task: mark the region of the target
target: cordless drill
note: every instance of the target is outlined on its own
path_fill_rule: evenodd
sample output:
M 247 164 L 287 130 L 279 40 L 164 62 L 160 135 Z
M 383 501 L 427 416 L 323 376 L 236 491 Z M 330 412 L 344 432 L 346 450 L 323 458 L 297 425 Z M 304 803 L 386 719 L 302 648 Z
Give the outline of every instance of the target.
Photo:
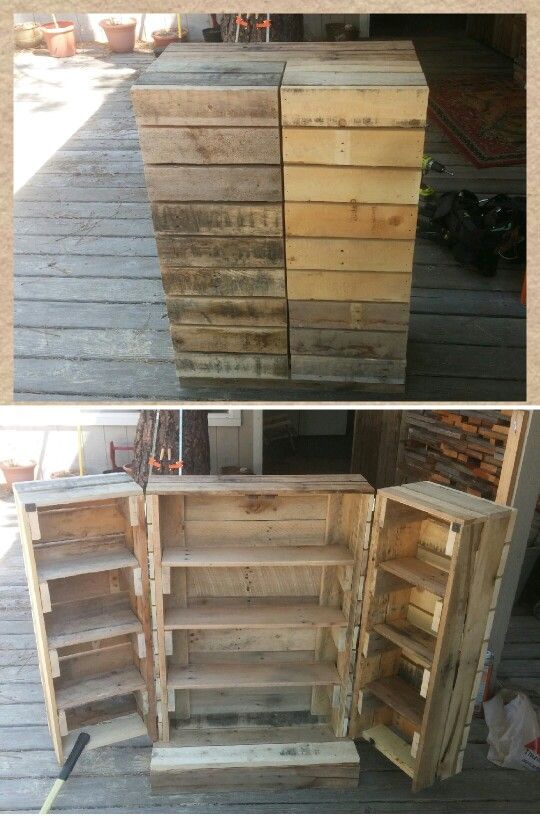
M 422 168 L 422 181 L 420 187 L 420 197 L 425 200 L 433 196 L 436 192 L 434 188 L 426 184 L 424 184 L 423 179 L 424 174 L 433 171 L 439 173 L 444 173 L 453 176 L 453 172 L 443 164 L 432 157 L 428 155 L 424 155 L 422 161 L 421 170 Z

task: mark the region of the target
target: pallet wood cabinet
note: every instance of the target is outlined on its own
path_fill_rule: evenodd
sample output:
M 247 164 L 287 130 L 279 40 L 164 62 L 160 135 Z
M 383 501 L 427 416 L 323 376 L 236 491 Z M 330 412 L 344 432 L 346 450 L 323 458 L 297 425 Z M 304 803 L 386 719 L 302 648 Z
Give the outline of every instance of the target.
M 411 42 L 382 42 L 171 45 L 134 84 L 133 96 L 179 377 L 312 380 L 352 382 L 367 390 L 402 391 L 404 384 L 413 252 L 428 89 Z
M 152 738 L 156 737 L 148 574 L 146 533 L 142 490 L 125 474 L 104 475 L 15 484 L 14 488 L 38 652 L 38 656 L 50 732 L 58 762 L 62 763 L 79 731 L 84 728 L 91 735 L 91 747 L 97 747 L 148 733 Z
M 514 510 L 429 481 L 379 490 L 377 497 L 361 626 L 350 734 L 367 740 L 412 778 L 413 790 L 418 790 L 460 772 L 483 666 L 514 519 Z
M 358 779 L 358 754 L 347 734 L 360 606 L 367 558 L 373 491 L 361 476 L 214 477 L 157 477 L 151 478 L 147 490 L 157 688 L 160 743 L 154 748 L 151 766 L 152 787 L 157 791 L 238 788 L 357 785 Z

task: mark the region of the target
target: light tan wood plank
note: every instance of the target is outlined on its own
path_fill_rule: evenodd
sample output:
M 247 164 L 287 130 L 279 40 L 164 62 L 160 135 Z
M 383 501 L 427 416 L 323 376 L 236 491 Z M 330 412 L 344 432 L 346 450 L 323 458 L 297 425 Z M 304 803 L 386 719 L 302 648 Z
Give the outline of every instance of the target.
M 397 303 L 407 303 L 409 299 L 411 280 L 411 276 L 407 273 L 344 272 L 336 271 L 306 270 L 289 270 L 287 277 L 288 298 L 292 300 L 351 301 L 387 301 Z
M 286 201 L 311 202 L 349 202 L 383 204 L 398 204 L 417 205 L 421 172 L 405 168 L 368 167 L 364 168 L 352 167 L 335 167 L 287 165 L 283 169 L 284 183 L 284 196 Z
M 229 126 L 244 127 L 277 127 L 279 122 L 277 88 L 250 88 L 236 89 L 222 88 L 216 89 L 141 87 L 134 86 L 132 90 L 133 107 L 139 125 L 200 126 L 222 126 L 225 121 Z
M 344 203 L 294 202 L 286 201 L 284 206 L 286 235 L 291 237 L 338 238 L 358 238 L 401 239 L 414 238 L 416 228 L 417 210 L 416 205 L 403 205 L 399 206 L 359 204 L 355 201 Z
M 283 128 L 283 162 L 287 164 L 318 165 L 329 165 L 405 167 L 418 168 L 421 164 L 424 142 L 424 131 L 420 129 L 379 129 Z
M 336 238 L 287 238 L 286 247 L 287 269 L 291 269 L 364 271 L 379 272 L 407 272 L 411 270 L 414 247 L 414 241 L 391 241 Z

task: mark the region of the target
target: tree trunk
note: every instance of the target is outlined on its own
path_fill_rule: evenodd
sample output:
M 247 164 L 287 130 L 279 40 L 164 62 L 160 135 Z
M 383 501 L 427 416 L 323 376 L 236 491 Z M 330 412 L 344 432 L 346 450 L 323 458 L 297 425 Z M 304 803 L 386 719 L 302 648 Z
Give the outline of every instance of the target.
M 269 16 L 271 20 L 270 31 L 270 41 L 281 41 L 294 42 L 303 40 L 303 14 L 273 14 Z M 259 14 L 256 21 L 256 14 L 243 15 L 243 19 L 248 22 L 247 27 L 240 26 L 239 37 L 239 42 L 266 42 L 266 28 L 256 28 L 256 22 L 262 23 L 266 18 L 266 14 Z M 235 42 L 237 24 L 236 20 L 237 14 L 222 14 L 220 23 L 223 42 Z
M 159 412 L 159 420 L 158 431 L 154 451 L 153 446 L 156 411 L 143 410 L 140 414 L 135 436 L 134 446 L 133 479 L 146 490 L 150 469 L 149 460 L 152 455 L 161 465 L 152 467 L 152 474 L 157 475 L 177 475 L 179 470 L 176 466 L 179 458 L 178 436 L 179 432 L 179 412 L 175 410 L 163 410 Z M 210 474 L 210 458 L 208 428 L 208 411 L 183 411 L 183 474 Z

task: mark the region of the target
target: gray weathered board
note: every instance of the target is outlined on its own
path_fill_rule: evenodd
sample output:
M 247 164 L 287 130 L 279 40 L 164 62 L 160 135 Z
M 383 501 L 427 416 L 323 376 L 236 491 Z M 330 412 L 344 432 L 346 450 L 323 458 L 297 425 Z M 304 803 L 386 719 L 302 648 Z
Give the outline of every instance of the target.
M 339 44 L 292 44 L 197 46 L 187 52 L 170 46 L 136 82 L 132 92 L 179 377 L 260 378 L 354 382 L 369 387 L 400 391 L 404 387 L 409 305 L 417 205 L 428 91 L 412 43 L 371 42 Z M 348 308 L 350 319 L 343 324 L 343 307 Z

